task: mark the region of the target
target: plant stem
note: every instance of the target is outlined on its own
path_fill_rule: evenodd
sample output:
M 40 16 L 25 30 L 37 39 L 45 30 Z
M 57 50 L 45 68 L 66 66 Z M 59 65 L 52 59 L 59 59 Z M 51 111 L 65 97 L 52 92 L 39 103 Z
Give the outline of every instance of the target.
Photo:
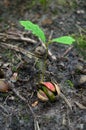
M 47 66 L 47 62 L 48 52 L 48 48 L 49 42 L 48 42 L 44 45 L 46 45 L 46 53 L 43 64 L 42 71 L 42 76 L 41 80 L 43 83 L 44 79 Z

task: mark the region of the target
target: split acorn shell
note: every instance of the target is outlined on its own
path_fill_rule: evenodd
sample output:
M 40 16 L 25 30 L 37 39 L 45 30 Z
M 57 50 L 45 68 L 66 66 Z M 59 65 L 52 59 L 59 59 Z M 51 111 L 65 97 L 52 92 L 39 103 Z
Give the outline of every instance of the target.
M 47 100 L 54 101 L 56 99 L 56 95 L 60 95 L 60 90 L 59 86 L 55 83 L 51 82 L 53 83 L 49 82 L 42 82 L 40 83 L 41 87 L 38 91 L 37 94 L 38 98 L 43 101 L 49 101 Z
M 40 89 L 39 90 L 37 93 L 37 97 L 43 101 L 48 101 L 48 98 L 46 94 Z
M 43 85 L 50 90 L 50 91 L 55 92 L 55 86 L 50 82 L 41 82 L 41 85 Z

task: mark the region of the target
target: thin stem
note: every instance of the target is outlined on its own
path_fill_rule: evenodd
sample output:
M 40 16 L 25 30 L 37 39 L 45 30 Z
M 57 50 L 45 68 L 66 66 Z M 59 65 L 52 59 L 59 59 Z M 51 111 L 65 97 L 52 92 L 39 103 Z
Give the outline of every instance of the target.
M 46 53 L 43 61 L 42 62 L 42 66 L 41 71 L 42 69 L 42 75 L 39 76 L 41 76 L 40 81 L 41 82 L 45 81 L 44 80 L 46 70 L 47 66 L 47 62 L 48 52 L 48 47 L 51 42 L 52 44 L 52 40 L 50 40 L 44 44 L 43 42 L 42 45 L 46 50 Z
M 48 53 L 48 48 L 49 42 L 48 42 L 44 45 L 46 45 L 46 53 L 43 64 L 42 75 L 41 81 L 44 81 L 45 74 L 47 65 L 47 61 Z

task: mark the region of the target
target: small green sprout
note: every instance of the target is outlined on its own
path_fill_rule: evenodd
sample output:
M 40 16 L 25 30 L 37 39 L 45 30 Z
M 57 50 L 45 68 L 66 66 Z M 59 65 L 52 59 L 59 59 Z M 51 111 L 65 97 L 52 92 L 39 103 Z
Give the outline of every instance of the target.
M 20 21 L 20 24 L 26 29 L 24 30 L 28 30 L 32 31 L 32 35 L 33 34 L 39 38 L 39 40 L 40 38 L 42 42 L 46 44 L 45 45 L 47 44 L 46 39 L 46 37 L 44 33 L 41 28 L 37 25 L 33 23 L 30 21 Z M 62 36 L 62 37 L 51 39 L 52 40 L 48 41 L 48 45 L 50 43 L 57 42 L 58 43 L 71 45 L 72 44 L 75 42 L 75 39 L 71 38 L 73 37 L 67 36 Z
M 75 87 L 74 86 L 74 85 L 71 80 L 68 80 L 66 81 L 71 88 Z
M 30 30 L 31 31 L 33 35 L 37 36 L 42 42 L 44 44 L 42 44 L 44 48 L 45 46 L 46 52 L 46 54 L 44 60 L 45 61 L 41 61 L 40 59 L 39 63 L 43 62 L 42 63 L 40 66 L 39 65 L 39 69 L 41 68 L 42 71 L 42 76 L 39 77 L 41 77 L 41 81 L 45 80 L 44 79 L 44 75 L 46 70 L 46 62 L 47 64 L 46 60 L 47 62 L 48 50 L 48 45 L 54 42 L 57 42 L 58 43 L 70 45 L 74 43 L 75 42 L 75 38 L 74 40 L 71 36 L 63 36 L 58 38 L 54 38 L 47 41 L 46 37 L 44 33 L 41 28 L 37 25 L 33 23 L 30 21 L 20 21 L 20 23 L 25 29 L 26 30 Z M 41 66 L 41 65 L 42 65 L 42 69 Z

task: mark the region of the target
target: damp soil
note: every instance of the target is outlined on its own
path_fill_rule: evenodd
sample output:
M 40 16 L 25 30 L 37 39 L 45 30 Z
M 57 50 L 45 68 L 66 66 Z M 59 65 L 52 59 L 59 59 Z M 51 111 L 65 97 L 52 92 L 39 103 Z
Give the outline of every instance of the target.
M 10 86 L 11 89 L 6 93 L 0 92 L 0 130 L 86 130 L 86 61 L 83 56 L 77 48 L 77 43 L 74 44 L 73 47 L 61 44 L 54 43 L 49 45 L 49 49 L 52 54 L 56 59 L 52 59 L 51 56 L 48 56 L 46 62 L 46 69 L 44 75 L 44 81 L 54 81 L 58 83 L 62 92 L 70 103 L 71 105 L 71 110 L 66 102 L 63 99 L 59 97 L 53 102 L 49 101 L 45 102 L 40 101 L 37 96 L 37 93 L 40 81 L 42 78 L 42 74 L 44 62 L 44 55 L 40 56 L 36 60 L 35 55 L 37 58 L 36 49 L 40 45 L 40 41 L 30 33 L 26 31 L 19 25 L 19 20 L 29 20 L 37 24 L 42 28 L 46 35 L 47 39 L 48 39 L 52 31 L 53 33 L 52 37 L 58 37 L 66 35 L 72 35 L 72 36 L 81 34 L 86 35 L 86 4 L 85 0 L 79 0 L 72 2 L 74 3 L 66 1 L 66 3 L 62 4 L 61 3 L 57 4 L 57 1 L 53 1 L 48 5 L 46 6 L 46 10 L 41 4 L 34 4 L 30 6 L 31 1 L 26 1 L 24 2 L 20 0 L 15 2 L 13 1 L 8 0 L 4 1 L 0 1 L 0 61 L 0 79 L 4 78 L 7 82 L 12 81 L 12 86 Z M 31 58 L 21 52 L 11 48 L 10 49 L 5 45 L 8 44 L 14 45 L 25 50 L 34 54 Z M 25 37 L 29 37 L 38 43 L 33 43 L 25 41 L 18 39 L 16 40 L 12 37 L 16 36 L 20 33 L 26 34 Z M 18 76 L 16 80 L 12 79 L 13 74 L 17 74 Z M 11 38 L 6 37 L 9 31 Z M 85 50 L 83 48 L 84 55 L 86 55 Z M 3 38 L 1 34 L 6 34 Z M 5 44 L 2 46 L 3 42 Z

